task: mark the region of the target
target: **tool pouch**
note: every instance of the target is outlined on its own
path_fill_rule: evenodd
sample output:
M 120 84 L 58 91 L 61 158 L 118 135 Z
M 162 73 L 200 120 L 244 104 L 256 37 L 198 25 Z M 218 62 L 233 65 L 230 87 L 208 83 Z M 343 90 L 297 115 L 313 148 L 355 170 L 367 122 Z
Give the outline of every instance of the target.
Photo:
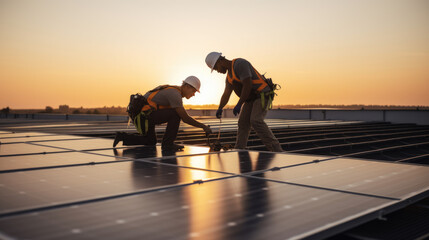
M 142 135 L 145 136 L 147 135 L 149 126 L 149 117 L 152 110 L 147 110 L 149 111 L 142 111 L 135 117 L 133 121 L 137 131 Z
M 146 111 L 142 111 L 142 109 L 145 105 L 149 105 L 145 97 L 139 93 L 136 94 L 132 94 L 130 97 L 130 101 L 127 108 L 127 112 L 129 117 L 133 122 L 136 128 L 136 129 L 141 135 L 146 136 L 148 131 L 149 123 L 148 118 L 149 120 L 149 116 L 152 111 L 152 109 Z
M 280 90 L 281 88 L 282 87 L 278 84 L 273 83 L 272 79 L 270 78 L 266 78 L 264 77 L 266 76 L 262 75 L 264 79 L 270 88 L 270 91 L 268 92 L 262 92 L 260 93 L 261 97 L 261 100 L 262 108 L 268 110 L 272 109 L 272 103 L 274 99 L 274 97 L 278 94 L 274 91 Z

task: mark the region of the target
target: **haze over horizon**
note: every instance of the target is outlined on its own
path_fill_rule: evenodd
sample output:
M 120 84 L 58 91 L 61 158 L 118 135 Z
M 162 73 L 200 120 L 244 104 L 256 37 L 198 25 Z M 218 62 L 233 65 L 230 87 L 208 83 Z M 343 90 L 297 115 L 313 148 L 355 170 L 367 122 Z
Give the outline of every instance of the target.
M 189 0 L 178 1 L 96 0 L 89 1 L 79 0 L 0 0 L 0 108 L 7 107 L 14 109 L 54 107 L 64 104 L 75 107 L 127 106 L 129 95 L 138 92 L 143 93 L 161 84 L 179 84 L 189 75 L 196 75 L 202 82 L 201 92 L 189 100 L 184 99 L 184 104 L 218 104 L 225 84 L 225 76 L 216 72 L 211 73 L 203 60 L 210 51 L 219 51 L 229 59 L 240 57 L 249 60 L 254 67 L 283 86 L 275 100 L 274 105 L 303 104 L 320 104 L 343 105 L 359 104 L 372 105 L 429 105 L 429 1 L 425 0 L 306 0 L 257 0 L 221 1 Z M 233 105 L 237 98 L 232 98 L 228 104 Z

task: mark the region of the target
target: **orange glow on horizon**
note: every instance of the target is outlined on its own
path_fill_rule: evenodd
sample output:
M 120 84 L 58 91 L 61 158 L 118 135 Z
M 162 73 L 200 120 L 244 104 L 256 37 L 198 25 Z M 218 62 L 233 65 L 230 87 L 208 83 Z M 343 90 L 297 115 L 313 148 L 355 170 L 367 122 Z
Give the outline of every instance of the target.
M 188 100 L 184 99 L 184 104 L 202 105 L 219 103 L 224 87 L 225 75 L 210 71 L 203 60 L 210 51 L 220 51 L 229 59 L 240 57 L 249 60 L 254 67 L 282 86 L 273 104 L 331 104 L 346 105 L 355 104 L 378 105 L 429 105 L 429 5 L 427 1 L 333 1 L 273 1 L 249 2 L 242 0 L 225 8 L 222 3 L 216 5 L 195 0 L 185 2 L 169 1 L 153 2 L 141 1 L 125 3 L 110 0 L 85 2 L 75 1 L 38 1 L 22 0 L 1 2 L 0 10 L 0 109 L 8 106 L 12 109 L 44 108 L 48 106 L 57 107 L 63 104 L 75 107 L 127 106 L 129 95 L 138 92 L 143 93 L 159 85 L 166 84 L 180 85 L 182 80 L 191 74 L 197 76 L 202 82 L 201 92 Z M 247 12 L 260 12 L 269 13 L 269 17 L 257 18 Z M 238 99 L 234 96 L 228 104 L 234 105 Z

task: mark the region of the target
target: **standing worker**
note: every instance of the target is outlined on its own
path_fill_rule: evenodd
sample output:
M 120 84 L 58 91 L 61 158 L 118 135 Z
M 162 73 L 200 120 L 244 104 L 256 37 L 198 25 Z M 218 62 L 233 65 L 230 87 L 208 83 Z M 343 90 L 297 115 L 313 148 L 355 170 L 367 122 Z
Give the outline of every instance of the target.
M 142 108 L 137 110 L 139 113 L 133 120 L 137 130 L 141 134 L 131 134 L 124 132 L 117 132 L 113 145 L 114 148 L 120 141 L 123 141 L 123 145 L 156 145 L 157 140 L 156 137 L 155 126 L 164 123 L 168 123 L 162 141 L 162 151 L 175 151 L 183 149 L 184 146 L 173 143 L 176 139 L 181 119 L 186 123 L 204 130 L 206 134 L 212 133 L 210 127 L 190 117 L 184 108 L 182 100 L 183 96 L 188 99 L 194 96 L 196 92 L 200 90 L 200 82 L 198 78 L 194 76 L 188 76 L 183 82 L 181 86 L 162 85 L 146 93 L 143 100 L 144 104 Z
M 279 142 L 268 127 L 264 120 L 268 110 L 271 106 L 271 102 L 274 95 L 274 88 L 272 82 L 268 82 L 247 60 L 240 58 L 229 60 L 224 57 L 220 52 L 212 52 L 207 55 L 205 61 L 209 68 L 223 74 L 227 73 L 224 91 L 220 101 L 219 107 L 216 113 L 217 119 L 222 117 L 223 108 L 228 102 L 233 90 L 240 99 L 233 110 L 234 116 L 240 113 L 238 123 L 238 132 L 235 147 L 237 149 L 246 149 L 248 140 L 251 126 L 265 145 L 272 152 L 283 152 Z M 241 112 L 242 105 L 243 108 Z

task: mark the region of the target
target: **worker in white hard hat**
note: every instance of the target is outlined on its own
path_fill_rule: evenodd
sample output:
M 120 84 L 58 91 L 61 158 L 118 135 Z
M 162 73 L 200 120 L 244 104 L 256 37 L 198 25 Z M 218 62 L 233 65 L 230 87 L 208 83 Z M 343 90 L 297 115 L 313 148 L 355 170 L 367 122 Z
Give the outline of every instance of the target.
M 140 113 L 133 120 L 139 134 L 131 134 L 123 132 L 117 132 L 113 146 L 115 147 L 122 140 L 124 145 L 156 145 L 157 140 L 156 137 L 155 126 L 163 123 L 167 123 L 166 130 L 162 142 L 162 150 L 170 150 L 175 151 L 183 149 L 185 147 L 174 143 L 176 138 L 181 120 L 190 125 L 203 129 L 207 135 L 212 133 L 210 127 L 190 117 L 184 108 L 182 100 L 184 97 L 188 99 L 194 96 L 195 92 L 199 92 L 200 86 L 200 80 L 194 76 L 189 76 L 183 81 L 181 86 L 165 85 L 160 86 L 148 92 L 144 96 L 145 103 L 141 109 Z
M 247 60 L 240 58 L 229 60 L 224 57 L 221 52 L 210 52 L 205 59 L 207 65 L 212 71 L 215 70 L 220 73 L 227 74 L 224 91 L 216 114 L 217 119 L 222 117 L 223 109 L 228 102 L 233 90 L 239 98 L 239 100 L 233 110 L 234 116 L 239 114 L 238 126 L 238 130 L 235 148 L 242 149 L 246 149 L 251 127 L 253 128 L 269 151 L 279 152 L 283 151 L 278 140 L 276 138 L 265 122 L 264 119 L 271 106 L 274 95 L 275 86 L 270 79 L 268 80 L 255 69 Z

